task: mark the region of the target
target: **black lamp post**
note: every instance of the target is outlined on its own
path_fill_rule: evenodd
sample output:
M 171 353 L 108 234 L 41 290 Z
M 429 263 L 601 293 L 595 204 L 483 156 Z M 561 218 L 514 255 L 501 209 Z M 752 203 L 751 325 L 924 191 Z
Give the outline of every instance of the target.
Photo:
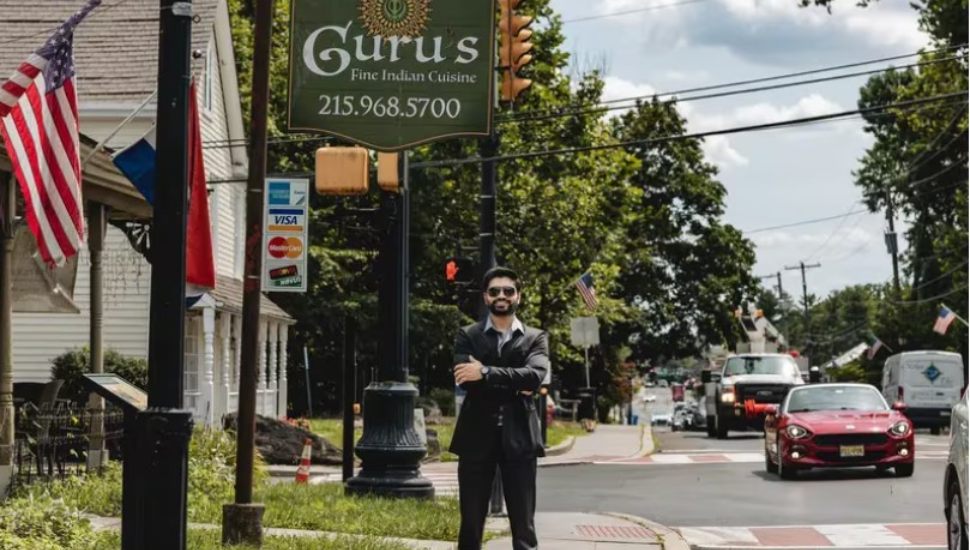
M 435 496 L 432 482 L 420 475 L 420 461 L 428 451 L 414 427 L 413 412 L 418 391 L 408 380 L 408 316 L 409 200 L 407 156 L 401 153 L 403 181 L 399 192 L 383 192 L 382 201 L 388 227 L 379 257 L 380 276 L 379 297 L 380 333 L 380 377 L 365 388 L 363 403 L 364 424 L 362 436 L 354 451 L 362 461 L 361 472 L 346 482 L 345 491 L 349 494 L 369 494 L 429 498 Z

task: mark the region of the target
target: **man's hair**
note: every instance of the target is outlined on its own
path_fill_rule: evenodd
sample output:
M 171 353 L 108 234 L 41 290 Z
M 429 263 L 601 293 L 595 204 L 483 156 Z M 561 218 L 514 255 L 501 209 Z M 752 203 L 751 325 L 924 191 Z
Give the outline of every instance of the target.
M 509 268 L 501 266 L 497 266 L 488 270 L 483 277 L 482 284 L 482 292 L 487 290 L 492 279 L 503 277 L 511 279 L 514 283 L 517 290 L 520 288 L 519 282 L 519 278 L 516 272 Z

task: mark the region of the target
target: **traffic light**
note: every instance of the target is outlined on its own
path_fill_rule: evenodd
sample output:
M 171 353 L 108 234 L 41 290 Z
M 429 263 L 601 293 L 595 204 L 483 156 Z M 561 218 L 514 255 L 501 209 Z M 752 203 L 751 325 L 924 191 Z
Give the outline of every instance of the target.
M 513 102 L 518 95 L 532 84 L 532 80 L 518 77 L 518 73 L 521 68 L 532 61 L 533 57 L 529 53 L 533 47 L 531 41 L 532 31 L 527 28 L 533 21 L 532 16 L 516 15 L 515 10 L 522 0 L 500 0 L 500 18 L 499 27 L 500 45 L 499 52 L 501 75 L 502 73 L 500 92 L 502 101 Z
M 444 268 L 446 282 L 450 284 L 468 284 L 474 281 L 475 276 L 473 263 L 470 258 L 457 257 L 453 257 L 446 260 Z

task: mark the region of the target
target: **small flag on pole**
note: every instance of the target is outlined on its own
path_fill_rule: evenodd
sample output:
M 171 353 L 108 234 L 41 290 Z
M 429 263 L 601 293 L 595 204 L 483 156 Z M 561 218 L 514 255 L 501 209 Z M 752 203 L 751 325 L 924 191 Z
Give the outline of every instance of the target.
M 88 0 L 81 9 L 58 27 L 41 48 L 29 56 L 0 88 L 0 132 L 25 201 L 27 224 L 35 239 L 43 261 L 49 265 L 60 265 L 81 248 L 84 232 L 77 98 L 73 52 L 73 34 L 76 27 L 102 0 Z
M 595 311 L 598 305 L 598 301 L 596 297 L 592 274 L 587 272 L 578 279 L 575 284 L 581 295 L 588 310 Z
M 867 353 L 867 358 L 870 360 L 874 359 L 879 350 L 885 345 L 878 337 L 875 337 L 875 341 L 869 346 Z
M 957 318 L 956 314 L 944 305 L 942 305 L 933 328 L 934 332 L 945 335 L 949 327 L 952 323 Z

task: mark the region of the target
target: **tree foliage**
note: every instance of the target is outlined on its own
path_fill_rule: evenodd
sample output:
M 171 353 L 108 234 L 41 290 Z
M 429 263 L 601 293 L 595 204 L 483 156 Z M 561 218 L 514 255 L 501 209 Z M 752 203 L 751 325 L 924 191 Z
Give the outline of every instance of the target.
M 629 398 L 629 359 L 640 360 L 697 352 L 707 343 L 729 343 L 736 337 L 730 311 L 756 287 L 748 274 L 754 259 L 752 246 L 736 229 L 723 223 L 725 189 L 716 179 L 716 169 L 704 159 L 700 140 L 685 140 L 640 147 L 609 149 L 502 162 L 498 165 L 497 258 L 518 270 L 524 282 L 522 320 L 550 331 L 554 370 L 567 388 L 583 384 L 583 351 L 569 344 L 569 318 L 588 314 L 572 283 L 587 270 L 595 276 L 602 345 L 591 351 L 592 377 L 608 404 Z M 335 408 L 344 318 L 353 317 L 359 329 L 357 356 L 363 374 L 358 380 L 358 393 L 377 361 L 376 255 L 384 230 L 375 195 L 351 199 L 315 196 L 312 201 L 309 293 L 279 300 L 298 320 L 292 343 L 310 349 L 313 391 L 326 408 Z M 410 367 L 421 379 L 422 391 L 451 387 L 452 342 L 458 326 L 471 321 L 457 310 L 453 290 L 444 284 L 443 260 L 478 245 L 480 166 L 473 164 L 411 171 L 411 256 Z M 518 115 L 577 111 L 572 115 L 530 122 L 499 122 L 500 153 L 614 144 L 621 140 L 685 134 L 685 122 L 672 103 L 646 101 L 616 120 L 595 109 L 603 92 L 603 80 L 596 71 L 570 78 L 561 20 L 546 0 L 530 0 L 519 8 L 536 15 L 534 60 L 528 69 L 533 85 L 513 108 Z M 287 1 L 278 0 L 274 28 L 270 116 L 272 137 L 285 134 Z M 229 0 L 243 98 L 250 96 L 252 0 Z M 316 141 L 272 143 L 269 156 L 271 173 L 309 172 Z M 411 162 L 471 157 L 479 152 L 476 140 L 455 139 L 413 148 Z M 289 376 L 297 410 L 302 410 L 303 373 L 295 370 Z

